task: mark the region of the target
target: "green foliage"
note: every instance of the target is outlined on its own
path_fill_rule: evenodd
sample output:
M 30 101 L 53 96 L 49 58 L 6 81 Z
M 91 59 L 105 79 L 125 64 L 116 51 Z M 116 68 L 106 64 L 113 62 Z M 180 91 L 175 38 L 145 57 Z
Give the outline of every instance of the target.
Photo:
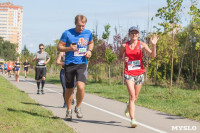
M 27 49 L 26 44 L 23 49 L 22 49 L 20 61 L 22 62 L 22 65 L 24 63 L 26 59 L 27 59 L 27 60 L 29 63 L 32 68 L 35 64 L 36 63 L 32 62 L 32 60 L 34 56 L 34 54 L 33 53 L 29 53 L 31 52 Z
M 173 31 L 173 30 L 175 27 L 174 23 L 175 24 L 176 24 L 181 21 L 180 20 L 179 12 L 183 11 L 182 10 L 181 8 L 183 0 L 167 0 L 167 6 L 165 7 L 159 8 L 157 12 L 159 12 L 154 16 L 158 17 L 164 21 L 158 24 L 163 27 L 164 27 L 164 28 L 166 32 Z M 169 25 L 172 24 L 174 25 Z
M 103 39 L 107 39 L 108 40 L 110 33 L 109 29 L 110 29 L 111 26 L 108 24 L 105 26 L 104 25 L 105 32 L 103 32 L 102 37 Z
M 108 65 L 110 65 L 115 61 L 117 60 L 117 55 L 113 53 L 113 50 L 109 48 L 106 48 L 105 53 L 105 60 Z
M 16 51 L 17 45 L 9 42 L 10 41 L 4 41 L 2 37 L 0 37 L 0 57 L 4 59 L 5 60 L 15 60 L 18 55 L 19 57 L 19 55 Z

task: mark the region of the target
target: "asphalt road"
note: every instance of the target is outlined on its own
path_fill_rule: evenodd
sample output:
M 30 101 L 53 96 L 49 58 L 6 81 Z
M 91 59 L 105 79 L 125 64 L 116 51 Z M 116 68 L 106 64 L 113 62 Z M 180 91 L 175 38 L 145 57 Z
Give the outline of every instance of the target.
M 14 77 L 10 78 L 3 76 L 6 78 L 13 84 L 17 86 L 21 90 L 28 94 L 31 98 L 38 102 L 43 107 L 53 112 L 54 115 L 61 118 L 68 125 L 73 128 L 76 132 L 81 133 L 167 133 L 165 132 L 172 133 L 200 133 L 200 122 L 195 121 L 172 115 L 157 111 L 138 106 L 136 106 L 136 119 L 138 122 L 138 126 L 135 128 L 130 128 L 130 119 L 124 116 L 124 111 L 127 104 L 120 102 L 94 95 L 90 94 L 85 94 L 84 100 L 82 104 L 82 110 L 84 117 L 81 119 L 76 118 L 76 115 L 73 111 L 73 118 L 72 122 L 64 120 L 65 116 L 66 108 L 62 108 L 63 104 L 62 87 L 58 85 L 50 84 L 46 83 L 44 89 L 46 94 L 42 95 L 43 94 L 37 95 L 36 93 L 37 89 L 35 80 L 28 78 L 20 77 L 20 83 L 15 82 Z M 74 109 L 74 104 L 71 108 Z M 30 103 L 23 103 L 26 104 L 32 104 Z

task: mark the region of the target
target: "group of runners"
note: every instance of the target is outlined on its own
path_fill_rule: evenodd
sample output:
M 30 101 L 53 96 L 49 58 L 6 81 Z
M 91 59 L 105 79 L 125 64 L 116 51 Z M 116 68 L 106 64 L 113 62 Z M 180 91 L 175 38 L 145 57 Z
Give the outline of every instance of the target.
M 83 114 L 81 110 L 81 104 L 83 100 L 85 92 L 84 90 L 87 77 L 87 58 L 91 58 L 94 45 L 92 34 L 90 30 L 85 29 L 87 18 L 82 15 L 77 15 L 75 18 L 75 27 L 64 31 L 57 46 L 57 49 L 60 53 L 57 59 L 56 63 L 61 66 L 60 79 L 63 89 L 64 107 L 66 107 L 66 120 L 72 121 L 72 103 L 74 103 L 73 97 L 75 85 L 77 89 L 76 94 L 76 104 L 74 110 L 76 114 L 77 118 L 83 118 Z M 135 105 L 144 80 L 144 76 L 145 70 L 144 66 L 142 62 L 143 52 L 144 50 L 152 58 L 156 56 L 156 44 L 158 40 L 158 35 L 153 35 L 150 40 L 152 46 L 151 50 L 147 44 L 138 40 L 140 32 L 138 28 L 139 27 L 131 26 L 128 32 L 129 37 L 129 41 L 121 45 L 119 57 L 119 60 L 125 63 L 124 76 L 128 91 L 129 95 L 129 101 L 125 110 L 126 116 L 130 116 L 131 122 L 130 121 L 131 127 L 136 127 L 137 123 L 135 119 Z M 35 74 L 35 78 L 37 85 L 37 94 L 44 94 L 44 88 L 46 76 L 46 65 L 50 60 L 48 53 L 44 51 L 44 45 L 40 43 L 39 47 L 39 51 L 35 55 L 32 61 L 36 61 Z M 15 66 L 21 66 L 17 57 L 17 61 L 15 62 Z M 24 66 L 28 66 L 27 64 Z
M 19 58 L 18 56 L 14 62 L 13 62 L 9 60 L 2 65 L 0 65 L 0 69 L 3 75 L 4 72 L 5 75 L 8 74 L 8 77 L 11 78 L 12 74 L 13 71 L 13 74 L 15 77 L 16 82 L 19 82 L 19 77 L 21 64 L 19 60 Z M 27 59 L 23 64 L 24 68 L 25 78 L 27 77 L 28 69 L 29 65 L 30 66 L 28 62 L 27 63 Z
M 77 86 L 76 97 L 76 105 L 74 111 L 79 119 L 83 117 L 81 109 L 81 104 L 83 100 L 84 96 L 84 92 L 87 75 L 87 58 L 91 58 L 94 45 L 91 31 L 84 28 L 88 19 L 82 15 L 77 15 L 75 18 L 75 28 L 72 28 L 65 31 L 63 33 L 58 44 L 57 50 L 61 52 L 56 63 L 62 66 L 61 73 L 61 81 L 64 86 L 63 96 L 67 107 L 66 114 L 66 120 L 72 120 L 72 106 L 73 96 L 75 85 Z M 124 44 L 122 44 L 120 49 L 119 60 L 125 63 L 124 76 L 127 87 L 129 94 L 129 101 L 125 110 L 125 115 L 131 119 L 131 127 L 137 127 L 137 122 L 135 119 L 135 102 L 136 102 L 144 80 L 144 76 L 145 70 L 144 66 L 142 62 L 143 52 L 144 50 L 150 57 L 154 58 L 156 55 L 156 44 L 158 40 L 158 36 L 154 35 L 150 38 L 150 42 L 152 46 L 151 50 L 147 44 L 138 40 L 140 32 L 138 27 L 133 26 L 129 28 L 128 34 L 129 36 L 129 41 Z M 63 83 L 62 74 L 65 78 Z M 62 60 L 62 62 L 59 61 Z

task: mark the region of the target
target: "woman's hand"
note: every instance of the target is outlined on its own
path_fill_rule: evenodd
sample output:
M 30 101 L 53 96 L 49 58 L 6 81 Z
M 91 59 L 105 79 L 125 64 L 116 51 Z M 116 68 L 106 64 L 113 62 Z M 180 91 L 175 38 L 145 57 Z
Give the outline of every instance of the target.
M 150 38 L 150 41 L 152 45 L 156 45 L 156 44 L 159 39 L 157 34 L 154 34 L 153 37 Z

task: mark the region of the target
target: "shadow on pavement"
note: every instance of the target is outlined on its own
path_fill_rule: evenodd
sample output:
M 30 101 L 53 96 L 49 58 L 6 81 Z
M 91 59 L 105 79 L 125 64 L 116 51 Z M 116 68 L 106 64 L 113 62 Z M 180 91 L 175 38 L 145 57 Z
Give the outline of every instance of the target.
M 21 102 L 22 104 L 31 105 L 42 106 L 46 107 L 59 108 L 64 108 L 61 106 L 51 106 L 42 104 L 34 103 Z
M 72 122 L 81 122 L 90 123 L 97 124 L 108 125 L 113 126 L 126 127 L 128 128 L 128 126 L 124 126 L 117 124 L 122 122 L 111 121 L 105 122 L 107 121 L 100 121 L 94 120 L 90 120 L 76 119 L 72 119 Z
M 176 120 L 177 119 L 186 119 L 184 118 L 176 115 L 172 115 L 164 113 L 157 113 L 158 115 L 162 115 L 166 116 L 166 119 Z
M 18 110 L 10 108 L 9 108 L 6 110 L 13 112 L 14 112 L 18 113 L 16 112 L 25 113 L 35 116 L 44 117 L 54 119 L 61 119 L 59 117 L 55 117 L 55 116 L 52 117 L 41 115 L 37 113 L 30 112 L 23 110 Z

